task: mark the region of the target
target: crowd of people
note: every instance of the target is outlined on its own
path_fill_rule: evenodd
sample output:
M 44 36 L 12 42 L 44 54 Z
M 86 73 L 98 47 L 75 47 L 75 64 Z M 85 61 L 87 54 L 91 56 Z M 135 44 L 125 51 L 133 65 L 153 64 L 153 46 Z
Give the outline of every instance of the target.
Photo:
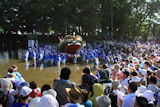
M 129 46 L 134 45 L 130 43 L 116 42 L 118 41 L 111 42 L 113 41 L 107 41 L 109 42 L 104 42 L 96 43 L 92 44 L 92 45 L 88 43 L 87 45 L 75 54 L 72 54 L 62 53 L 53 45 L 52 47 L 51 45 L 39 46 L 36 48 L 28 48 L 28 50 L 26 50 L 24 57 L 25 62 L 28 63 L 29 61 L 33 62 L 33 64 L 47 66 L 52 66 L 56 65 L 65 64 L 67 61 L 68 63 L 68 58 L 71 57 L 72 59 L 72 63 L 76 64 L 77 63 L 81 63 L 81 62 L 86 65 L 89 63 L 96 62 L 98 63 L 99 60 L 103 62 L 109 62 L 110 60 L 111 59 L 115 61 L 117 59 L 115 59 L 121 51 L 125 52 L 128 50 Z
M 92 55 L 96 72 L 91 70 L 90 66 L 85 66 L 82 72 L 81 81 L 80 85 L 76 85 L 70 81 L 71 70 L 67 67 L 62 68 L 59 77 L 53 81 L 53 89 L 50 85 L 44 84 L 40 89 L 37 85 L 35 81 L 28 83 L 18 71 L 18 69 L 16 65 L 9 67 L 7 76 L 0 79 L 0 106 L 5 107 L 68 107 L 160 107 L 160 47 L 159 49 L 160 44 L 144 43 L 120 43 L 116 42 L 116 43 L 110 41 L 102 43 L 95 44 L 94 48 L 89 44 L 79 52 L 82 61 L 87 65 L 87 63 L 92 62 Z M 55 54 L 60 57 L 62 53 L 57 53 L 56 50 L 52 52 L 55 59 Z M 102 68 L 98 67 L 101 62 Z M 37 60 L 37 57 L 34 58 Z M 39 52 L 43 51 L 43 49 Z M 45 60 L 43 56 L 44 62 Z M 36 54 L 32 55 L 35 56 Z

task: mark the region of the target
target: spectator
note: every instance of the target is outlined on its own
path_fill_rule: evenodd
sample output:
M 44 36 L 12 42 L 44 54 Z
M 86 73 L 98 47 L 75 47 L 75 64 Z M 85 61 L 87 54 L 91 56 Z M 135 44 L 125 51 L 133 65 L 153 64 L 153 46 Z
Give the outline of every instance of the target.
M 29 96 L 32 91 L 32 89 L 28 87 L 24 87 L 20 89 L 20 93 L 19 94 L 21 97 L 21 101 L 17 103 L 14 103 L 12 107 L 28 107 L 28 103 L 29 105 L 28 100 Z
M 41 89 L 41 96 L 43 92 L 43 91 L 47 91 L 47 90 L 51 89 L 51 86 L 47 84 L 44 84 Z
M 83 95 L 83 100 L 81 104 L 82 105 L 84 105 L 86 107 L 92 107 L 92 105 L 93 105 L 91 100 L 88 100 L 88 94 L 89 92 L 87 90 L 83 89 L 81 90 Z
M 124 92 L 123 94 L 120 90 L 121 87 L 120 82 L 121 81 L 115 80 L 113 82 L 112 88 L 113 86 L 113 94 L 114 92 L 117 96 L 117 107 L 121 107 L 121 101 L 124 96 Z
M 160 88 L 159 88 L 156 86 L 157 80 L 156 76 L 150 76 L 149 79 L 149 83 L 147 87 L 149 91 L 150 90 L 156 93 L 159 92 L 160 92 Z
M 40 97 L 36 97 L 32 99 L 28 107 L 38 107 L 38 105 L 40 101 L 41 98 Z
M 54 89 L 57 93 L 57 99 L 59 103 L 60 107 L 62 105 L 65 105 L 67 102 L 67 94 L 65 88 L 69 88 L 73 87 L 73 84 L 69 81 L 69 77 L 71 73 L 70 69 L 68 68 L 62 68 L 60 75 L 60 79 L 59 80 L 55 80 L 54 83 L 53 88 L 54 86 Z
M 123 98 L 123 102 L 122 107 L 134 107 L 135 100 L 136 98 L 136 94 L 135 93 L 137 89 L 137 84 L 132 82 L 133 83 L 129 83 L 128 89 L 128 93 L 130 93 L 125 97 Z
M 89 79 L 89 75 L 85 75 L 87 74 L 83 75 L 82 76 L 81 85 L 79 86 L 81 89 L 85 89 L 89 92 L 91 90 L 89 86 L 89 82 L 90 84 Z
M 148 102 L 146 98 L 142 97 L 137 97 L 136 95 L 136 99 L 135 102 L 134 107 L 148 107 Z
M 100 84 L 99 83 L 95 83 L 93 86 L 93 96 L 89 99 L 92 101 L 93 105 L 93 107 L 97 107 L 97 104 L 96 97 L 101 96 L 103 96 L 104 91 L 104 87 Z
M 127 70 L 126 69 L 123 73 L 121 84 L 121 87 L 120 91 L 124 93 L 126 92 L 126 88 L 128 87 L 129 75 L 129 71 Z
M 112 74 L 112 79 L 115 80 L 116 79 L 117 80 L 121 80 L 123 75 L 123 74 L 120 70 L 120 65 L 119 64 L 115 64 L 114 67 L 113 71 L 112 69 L 113 76 Z
M 37 83 L 36 85 L 35 81 L 31 81 L 33 82 L 30 82 L 30 87 L 32 90 L 31 94 L 29 94 L 31 95 L 29 96 L 33 98 L 37 96 L 41 97 L 41 91 L 39 87 L 37 87 Z
M 5 95 L 3 91 L 0 91 L 0 107 L 1 107 L 5 106 L 3 105 L 5 98 L 4 100 L 5 96 Z
M 67 95 L 68 93 L 67 99 L 69 103 L 65 104 L 64 107 L 83 107 L 85 106 L 79 104 L 82 103 L 83 99 L 83 95 L 81 89 L 75 86 L 71 87 L 73 88 L 66 88 Z
M 156 72 L 157 80 L 157 84 L 156 84 L 159 89 L 160 87 L 160 70 L 159 68 Z
M 48 107 L 59 107 L 58 101 L 55 99 L 57 98 L 55 98 L 51 95 L 49 94 L 45 94 L 47 95 L 42 96 L 38 105 L 38 107 L 45 107 L 43 106 Z

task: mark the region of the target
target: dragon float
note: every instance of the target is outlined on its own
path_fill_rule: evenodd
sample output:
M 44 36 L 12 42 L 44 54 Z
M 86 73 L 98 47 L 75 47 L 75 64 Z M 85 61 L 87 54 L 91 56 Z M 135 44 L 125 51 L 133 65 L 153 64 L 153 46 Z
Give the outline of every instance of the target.
M 85 46 L 86 44 L 85 40 L 84 42 L 81 36 L 77 35 L 76 36 L 72 35 L 66 35 L 63 39 L 62 37 L 58 39 L 60 40 L 60 42 L 58 46 L 58 50 L 63 53 L 74 54 L 78 54 L 79 50 Z

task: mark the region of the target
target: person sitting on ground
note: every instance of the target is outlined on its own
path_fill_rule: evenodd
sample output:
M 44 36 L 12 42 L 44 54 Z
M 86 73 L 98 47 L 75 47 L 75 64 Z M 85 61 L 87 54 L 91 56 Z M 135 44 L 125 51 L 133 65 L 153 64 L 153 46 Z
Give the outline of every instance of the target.
M 64 107 L 84 107 L 84 105 L 81 105 L 79 104 L 83 102 L 83 97 L 84 99 L 82 92 L 83 91 L 79 88 L 75 86 L 71 87 L 73 88 L 66 88 L 67 95 L 67 99 L 69 103 L 65 104 Z
M 54 80 L 54 86 L 53 84 L 54 89 L 57 93 L 57 99 L 59 103 L 60 107 L 61 105 L 65 105 L 67 102 L 67 94 L 65 88 L 70 88 L 74 86 L 69 80 L 70 75 L 71 73 L 70 68 L 64 67 L 66 68 L 62 68 L 61 71 L 60 75 L 60 79 L 58 79 Z

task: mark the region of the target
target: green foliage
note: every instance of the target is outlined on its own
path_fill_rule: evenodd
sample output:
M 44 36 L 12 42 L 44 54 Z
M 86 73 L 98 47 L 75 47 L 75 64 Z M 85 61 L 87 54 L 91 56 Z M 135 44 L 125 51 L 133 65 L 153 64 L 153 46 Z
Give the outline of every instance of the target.
M 21 31 L 21 32 L 34 33 L 33 31 L 39 32 L 44 35 L 44 34 L 54 32 L 54 35 L 61 35 L 63 36 L 67 34 L 71 34 L 75 32 L 83 37 L 91 36 L 92 39 L 110 37 L 112 31 L 113 36 L 118 38 L 124 36 L 133 37 L 137 36 L 150 35 L 158 35 L 160 32 L 160 23 L 160 18 L 155 14 L 160 12 L 160 0 L 155 0 L 150 2 L 146 2 L 149 0 L 89 0 L 33 0 L 0 0 L 0 25 L 3 29 L 3 32 L 6 33 Z M 112 20 L 113 22 L 113 29 L 112 26 Z

